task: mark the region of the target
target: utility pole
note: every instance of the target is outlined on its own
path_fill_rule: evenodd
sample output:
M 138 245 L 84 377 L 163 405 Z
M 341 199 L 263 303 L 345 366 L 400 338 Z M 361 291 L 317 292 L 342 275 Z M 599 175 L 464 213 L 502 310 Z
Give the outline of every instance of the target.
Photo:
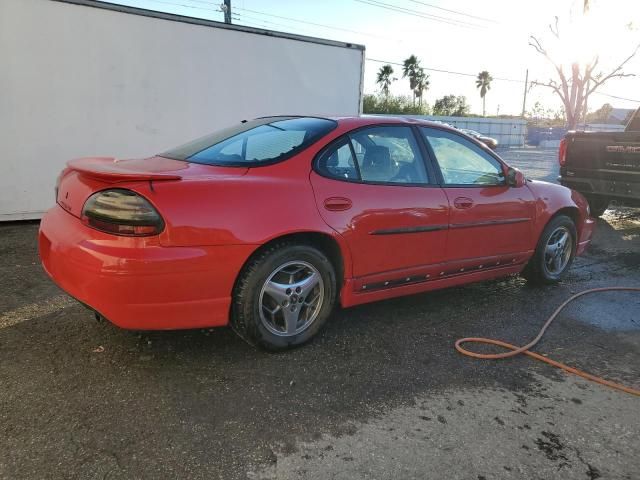
M 525 117 L 526 109 L 526 102 L 528 87 L 528 70 L 527 68 L 526 73 L 525 82 L 523 100 L 522 113 L 521 115 L 523 119 Z
M 231 18 L 232 20 L 231 11 L 231 0 L 224 0 L 224 5 L 223 3 L 222 7 L 224 14 L 224 21 L 227 25 L 232 23 Z

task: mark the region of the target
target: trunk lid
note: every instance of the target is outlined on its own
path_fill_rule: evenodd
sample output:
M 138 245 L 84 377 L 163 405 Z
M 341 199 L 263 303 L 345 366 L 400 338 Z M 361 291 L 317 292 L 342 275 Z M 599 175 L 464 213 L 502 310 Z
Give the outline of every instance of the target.
M 88 197 L 97 191 L 109 188 L 127 188 L 128 184 L 144 182 L 150 183 L 168 181 L 179 181 L 197 177 L 205 177 L 209 178 L 245 175 L 248 169 L 240 167 L 218 167 L 192 163 L 160 157 L 153 157 L 145 159 L 119 160 L 112 157 L 91 157 L 69 161 L 66 168 L 61 172 L 57 187 L 56 202 L 65 210 L 80 219 L 84 204 Z

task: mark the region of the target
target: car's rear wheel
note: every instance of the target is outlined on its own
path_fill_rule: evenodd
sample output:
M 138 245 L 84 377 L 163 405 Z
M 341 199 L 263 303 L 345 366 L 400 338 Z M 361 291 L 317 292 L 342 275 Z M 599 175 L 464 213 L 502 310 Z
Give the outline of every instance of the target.
M 238 335 L 249 343 L 271 350 L 280 350 L 300 345 L 310 340 L 320 329 L 333 309 L 336 297 L 336 284 L 335 271 L 329 259 L 319 250 L 309 245 L 285 243 L 277 243 L 267 248 L 251 259 L 239 277 L 234 293 L 231 324 Z
M 590 207 L 591 215 L 595 217 L 599 217 L 604 214 L 604 212 L 608 209 L 610 202 L 609 198 L 604 197 L 600 196 L 590 195 L 586 197 Z
M 528 280 L 534 283 L 549 284 L 559 282 L 569 268 L 575 256 L 575 250 L 577 235 L 575 224 L 572 219 L 564 215 L 559 215 L 549 222 L 541 235 L 534 254 L 522 274 Z

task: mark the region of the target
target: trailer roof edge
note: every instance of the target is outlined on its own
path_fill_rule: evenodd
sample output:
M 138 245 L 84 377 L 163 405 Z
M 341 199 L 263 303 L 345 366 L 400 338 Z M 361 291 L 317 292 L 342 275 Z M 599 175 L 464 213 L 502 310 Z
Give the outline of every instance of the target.
M 360 44 L 330 40 L 321 38 L 271 30 L 239 25 L 232 24 L 199 18 L 180 15 L 111 3 L 95 0 L 50 0 L 57 2 L 104 9 L 119 12 L 171 21 L 186 23 L 203 26 L 233 30 L 247 33 L 294 40 L 330 46 L 345 48 L 350 48 L 365 51 L 365 46 Z

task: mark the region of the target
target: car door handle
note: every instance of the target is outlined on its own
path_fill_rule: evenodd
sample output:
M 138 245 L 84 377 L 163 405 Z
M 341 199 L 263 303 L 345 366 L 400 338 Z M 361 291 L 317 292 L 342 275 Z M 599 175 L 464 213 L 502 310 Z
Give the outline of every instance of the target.
M 330 197 L 324 200 L 324 208 L 330 211 L 344 211 L 350 209 L 352 206 L 352 202 L 350 199 L 343 197 Z
M 454 201 L 454 206 L 459 209 L 467 209 L 472 207 L 474 203 L 473 200 L 467 197 L 457 197 Z

